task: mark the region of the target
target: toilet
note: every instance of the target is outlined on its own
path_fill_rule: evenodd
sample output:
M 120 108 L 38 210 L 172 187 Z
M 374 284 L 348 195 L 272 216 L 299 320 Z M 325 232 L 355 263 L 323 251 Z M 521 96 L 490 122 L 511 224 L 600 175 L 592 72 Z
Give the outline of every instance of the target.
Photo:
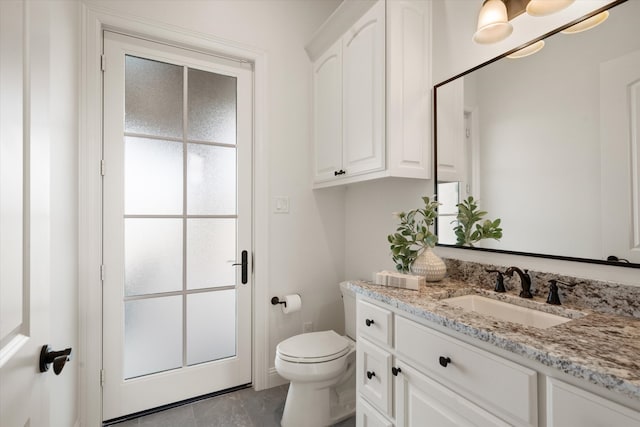
M 345 328 L 346 336 L 341 336 L 332 330 L 319 332 L 305 333 L 291 337 L 279 343 L 276 349 L 275 367 L 279 375 L 290 382 L 281 423 L 282 427 L 319 427 L 332 425 L 354 415 L 356 403 L 355 382 L 356 348 L 355 341 L 355 293 L 348 288 L 346 283 L 340 283 L 340 289 L 342 294 L 345 317 Z

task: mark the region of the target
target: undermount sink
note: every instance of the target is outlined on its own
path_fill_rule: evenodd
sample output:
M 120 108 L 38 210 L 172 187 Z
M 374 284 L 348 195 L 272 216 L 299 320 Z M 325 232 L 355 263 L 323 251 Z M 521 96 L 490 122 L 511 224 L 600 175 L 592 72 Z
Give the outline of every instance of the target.
M 466 312 L 473 312 L 490 316 L 496 319 L 520 324 L 524 326 L 544 329 L 568 322 L 572 319 L 504 302 L 476 295 L 466 295 L 445 299 L 442 301 L 461 308 Z

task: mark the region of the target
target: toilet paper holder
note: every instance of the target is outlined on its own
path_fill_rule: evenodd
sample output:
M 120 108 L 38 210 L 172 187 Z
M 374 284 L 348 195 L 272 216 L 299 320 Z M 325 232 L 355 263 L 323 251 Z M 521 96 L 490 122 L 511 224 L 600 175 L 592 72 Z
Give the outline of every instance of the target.
M 285 307 L 287 306 L 286 301 L 280 301 L 278 297 L 277 296 L 273 296 L 275 297 L 272 297 L 271 302 L 272 305 L 284 304 L 284 308 Z

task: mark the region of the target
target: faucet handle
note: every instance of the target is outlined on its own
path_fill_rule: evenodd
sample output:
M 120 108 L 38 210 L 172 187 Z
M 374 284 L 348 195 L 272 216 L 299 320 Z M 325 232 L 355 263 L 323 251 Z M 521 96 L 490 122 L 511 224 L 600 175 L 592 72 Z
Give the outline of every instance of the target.
M 549 292 L 546 303 L 554 305 L 562 305 L 559 296 L 559 290 L 558 283 L 562 284 L 568 287 L 573 287 L 578 283 L 569 283 L 561 281 L 557 279 L 553 279 L 548 281 L 549 287 Z
M 547 304 L 557 305 L 561 305 L 561 304 L 558 292 L 559 288 L 558 288 L 557 284 L 559 281 L 555 279 L 553 279 L 548 281 L 549 287 L 549 293 L 547 299 Z
M 504 273 L 496 269 L 485 269 L 486 272 L 491 273 L 497 273 L 496 282 L 494 290 L 495 292 L 502 293 L 506 292 L 506 289 L 504 283 Z

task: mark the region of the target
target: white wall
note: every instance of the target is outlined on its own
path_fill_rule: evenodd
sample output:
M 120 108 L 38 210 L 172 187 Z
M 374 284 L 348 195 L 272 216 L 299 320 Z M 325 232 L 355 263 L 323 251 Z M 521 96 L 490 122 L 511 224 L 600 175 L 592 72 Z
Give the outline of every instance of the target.
M 433 181 L 395 178 L 371 181 L 350 185 L 346 193 L 346 231 L 345 235 L 346 259 L 346 278 L 371 280 L 373 272 L 385 269 L 394 271 L 395 267 L 391 257 L 387 236 L 395 232 L 399 222 L 391 213 L 411 210 L 422 206 L 421 196 L 433 197 L 434 192 Z
M 489 46 L 477 45 L 471 41 L 476 28 L 477 14 L 481 6 L 482 1 L 433 0 L 432 31 L 432 47 L 433 51 L 432 66 L 434 84 L 445 80 L 546 33 L 552 29 L 571 21 L 612 1 L 609 0 L 582 0 L 574 3 L 570 8 L 549 17 L 539 18 L 520 16 L 514 20 L 514 32 L 507 40 Z M 347 192 L 346 211 L 346 278 L 368 278 L 372 272 L 392 266 L 386 235 L 395 229 L 396 221 L 389 217 L 390 212 L 420 207 L 420 196 L 433 194 L 432 184 L 408 183 L 404 181 L 375 181 L 369 183 L 350 186 Z M 522 266 L 532 269 L 608 281 L 614 281 L 640 286 L 637 270 L 625 268 L 499 254 L 481 253 L 461 249 L 436 247 L 438 255 L 470 261 Z
M 313 321 L 315 329 L 342 329 L 342 308 L 338 284 L 344 276 L 344 191 L 311 192 L 311 146 L 310 141 L 311 69 L 304 47 L 315 31 L 338 5 L 339 0 L 271 1 L 221 0 L 217 1 L 168 1 L 142 0 L 126 1 L 86 0 L 88 5 L 114 11 L 126 17 L 140 17 L 147 21 L 175 26 L 247 46 L 267 53 L 267 105 L 266 118 L 270 199 L 272 204 L 275 197 L 290 197 L 290 214 L 274 214 L 272 205 L 269 220 L 269 296 L 282 296 L 289 293 L 300 293 L 303 299 L 303 308 L 300 313 L 284 316 L 278 307 L 269 306 L 269 351 L 270 367 L 274 364 L 275 346 L 283 339 L 301 332 L 303 322 Z

